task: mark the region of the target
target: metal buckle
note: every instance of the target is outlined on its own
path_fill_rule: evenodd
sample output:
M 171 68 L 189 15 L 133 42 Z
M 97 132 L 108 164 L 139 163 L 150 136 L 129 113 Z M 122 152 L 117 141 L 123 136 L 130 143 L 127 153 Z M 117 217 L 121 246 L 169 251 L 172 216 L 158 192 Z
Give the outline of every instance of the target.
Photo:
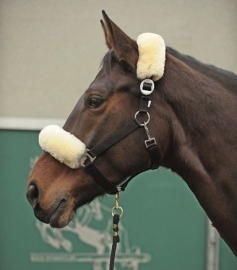
M 86 164 L 85 164 L 87 160 L 88 158 L 91 163 L 93 163 L 96 158 L 96 157 L 97 156 L 93 157 L 88 153 L 89 149 L 86 149 L 87 151 L 83 158 L 82 157 L 81 165 L 82 167 L 86 167 Z
M 146 148 L 149 148 L 150 146 L 157 145 L 156 140 L 155 138 L 149 138 L 149 139 L 144 141 Z
M 157 145 L 156 140 L 153 136 L 151 139 L 149 130 L 147 126 L 148 125 L 144 125 L 144 128 L 146 132 L 147 136 L 148 139 L 144 141 L 145 144 L 147 149 L 150 147 L 154 145 Z
M 146 79 L 142 81 L 140 85 L 140 89 L 142 94 L 145 95 L 149 95 L 154 91 L 155 85 L 154 87 L 154 82 L 150 79 Z

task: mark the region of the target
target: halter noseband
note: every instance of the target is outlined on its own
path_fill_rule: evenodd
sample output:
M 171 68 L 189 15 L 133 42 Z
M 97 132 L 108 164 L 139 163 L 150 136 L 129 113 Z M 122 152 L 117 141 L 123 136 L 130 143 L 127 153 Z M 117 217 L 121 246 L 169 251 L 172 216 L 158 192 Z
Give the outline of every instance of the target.
M 87 159 L 82 162 L 82 166 L 92 175 L 97 184 L 101 186 L 109 194 L 115 194 L 119 192 L 124 190 L 129 182 L 135 175 L 128 178 L 124 181 L 122 185 L 116 186 L 109 181 L 100 171 L 94 164 L 94 160 L 101 154 L 109 148 L 127 136 L 135 130 L 140 127 L 144 127 L 145 131 L 147 135 L 147 138 L 144 142 L 146 147 L 149 152 L 151 163 L 150 169 L 155 169 L 159 167 L 160 160 L 161 156 L 155 138 L 151 138 L 147 125 L 150 120 L 150 116 L 148 110 L 151 104 L 151 100 L 149 99 L 149 95 L 153 92 L 154 88 L 154 83 L 151 79 L 147 79 L 142 81 L 140 87 L 142 95 L 140 101 L 140 108 L 136 113 L 133 120 L 128 123 L 120 129 L 113 133 L 109 137 L 99 144 L 90 149 L 87 149 L 86 155 Z M 143 118 L 144 114 L 148 119 L 142 123 L 138 118 Z

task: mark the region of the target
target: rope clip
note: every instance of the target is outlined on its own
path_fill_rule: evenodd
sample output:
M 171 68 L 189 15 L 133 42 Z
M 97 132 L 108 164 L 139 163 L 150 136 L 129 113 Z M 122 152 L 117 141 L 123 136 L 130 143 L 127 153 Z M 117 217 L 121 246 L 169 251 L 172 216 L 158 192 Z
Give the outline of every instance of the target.
M 115 196 L 115 205 L 112 209 L 112 216 L 115 216 L 113 215 L 118 214 L 119 216 L 119 218 L 121 218 L 123 214 L 123 209 L 120 205 L 119 207 L 119 194 L 118 192 Z

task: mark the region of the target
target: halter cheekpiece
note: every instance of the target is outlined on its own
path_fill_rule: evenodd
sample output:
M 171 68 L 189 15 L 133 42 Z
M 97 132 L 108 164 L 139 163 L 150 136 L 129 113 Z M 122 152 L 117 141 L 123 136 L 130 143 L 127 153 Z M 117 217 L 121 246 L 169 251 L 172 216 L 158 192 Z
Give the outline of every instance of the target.
M 79 168 L 81 166 L 85 168 L 92 176 L 99 186 L 101 186 L 108 194 L 115 194 L 122 190 L 124 190 L 128 183 L 135 175 L 132 176 L 125 180 L 122 185 L 116 186 L 107 179 L 99 170 L 94 163 L 97 157 L 118 142 L 140 127 L 144 128 L 147 138 L 144 142 L 145 146 L 149 152 L 151 163 L 150 169 L 155 169 L 159 167 L 161 155 L 158 147 L 155 138 L 150 136 L 148 125 L 150 121 L 150 115 L 148 111 L 151 105 L 150 95 L 151 95 L 155 88 L 154 81 L 158 80 L 163 76 L 165 64 L 165 52 L 166 50 L 164 41 L 161 36 L 150 33 L 144 33 L 139 36 L 137 40 L 139 55 L 137 66 L 137 75 L 138 79 L 142 80 L 140 86 L 141 95 L 140 102 L 140 107 L 134 116 L 134 119 L 112 134 L 102 142 L 90 149 L 87 149 L 85 144 L 73 135 L 59 127 L 54 125 L 47 126 L 39 133 L 39 143 L 41 148 L 58 160 L 73 169 Z

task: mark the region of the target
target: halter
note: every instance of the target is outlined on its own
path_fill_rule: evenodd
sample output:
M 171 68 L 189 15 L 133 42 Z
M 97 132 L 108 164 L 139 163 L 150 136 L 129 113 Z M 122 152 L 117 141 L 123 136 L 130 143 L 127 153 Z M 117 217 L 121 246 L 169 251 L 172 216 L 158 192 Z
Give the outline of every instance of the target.
M 141 81 L 140 88 L 141 94 L 139 110 L 135 114 L 134 118 L 120 129 L 116 131 L 102 142 L 90 149 L 86 149 L 86 145 L 73 135 L 57 126 L 48 126 L 43 129 L 39 136 L 39 143 L 43 150 L 50 153 L 56 159 L 73 169 L 83 166 L 92 176 L 99 186 L 100 186 L 109 194 L 117 194 L 119 191 L 124 190 L 129 182 L 135 175 L 128 177 L 122 184 L 117 186 L 110 182 L 99 170 L 94 163 L 97 157 L 111 147 L 126 137 L 138 128 L 144 128 L 147 138 L 144 142 L 145 146 L 149 153 L 151 162 L 150 169 L 155 169 L 159 167 L 161 156 L 159 149 L 156 142 L 155 138 L 150 136 L 148 125 L 150 121 L 150 115 L 148 111 L 151 105 L 150 95 L 151 95 L 155 88 L 154 81 L 158 80 L 163 76 L 165 63 L 165 44 L 163 38 L 157 34 L 145 33 L 139 36 L 137 40 L 139 55 L 137 66 L 137 76 Z
M 143 127 L 146 133 L 147 138 L 144 142 L 145 146 L 149 153 L 151 161 L 150 169 L 157 169 L 159 166 L 161 155 L 155 139 L 155 138 L 150 137 L 150 133 L 147 125 L 150 121 L 150 115 L 148 111 L 150 107 L 151 103 L 149 96 L 153 92 L 154 88 L 154 83 L 151 79 L 146 79 L 141 82 L 140 89 L 142 94 L 140 100 L 140 106 L 139 110 L 135 114 L 134 119 L 128 123 L 120 129 L 116 131 L 112 134 L 106 139 L 102 142 L 90 149 L 87 149 L 86 153 L 87 159 L 82 162 L 82 166 L 92 175 L 97 184 L 103 188 L 109 194 L 116 194 L 121 191 L 124 191 L 127 185 L 132 178 L 136 176 L 136 174 L 128 178 L 124 181 L 122 185 L 116 186 L 109 181 L 99 170 L 94 163 L 95 159 L 106 150 L 111 147 L 115 144 L 123 139 L 138 128 Z M 138 119 L 143 119 L 145 115 L 146 121 L 142 122 Z

